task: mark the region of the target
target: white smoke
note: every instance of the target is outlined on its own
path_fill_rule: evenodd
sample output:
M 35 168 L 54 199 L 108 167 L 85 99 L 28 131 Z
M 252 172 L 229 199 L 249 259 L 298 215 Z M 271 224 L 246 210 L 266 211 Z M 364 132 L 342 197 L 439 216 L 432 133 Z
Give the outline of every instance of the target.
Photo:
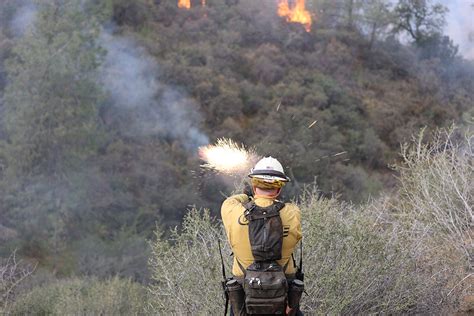
M 30 3 L 24 5 L 17 9 L 16 13 L 10 23 L 10 27 L 13 33 L 16 37 L 20 37 L 24 35 L 29 29 L 33 28 L 35 21 L 36 21 L 38 9 L 36 5 Z
M 447 25 L 445 31 L 447 35 L 451 38 L 456 45 L 459 45 L 459 50 L 460 54 L 467 59 L 471 59 L 474 60 L 474 0 L 443 0 L 439 2 L 449 8 L 449 11 L 446 17 Z
M 108 93 L 113 107 L 128 111 L 132 116 L 124 133 L 130 136 L 157 136 L 180 141 L 187 149 L 192 150 L 208 143 L 208 137 L 198 129 L 201 118 L 198 112 L 196 103 L 176 88 L 159 81 L 159 67 L 151 56 L 132 39 L 121 36 L 115 36 L 105 30 L 100 37 L 100 45 L 108 51 L 101 69 L 102 81 L 105 89 Z

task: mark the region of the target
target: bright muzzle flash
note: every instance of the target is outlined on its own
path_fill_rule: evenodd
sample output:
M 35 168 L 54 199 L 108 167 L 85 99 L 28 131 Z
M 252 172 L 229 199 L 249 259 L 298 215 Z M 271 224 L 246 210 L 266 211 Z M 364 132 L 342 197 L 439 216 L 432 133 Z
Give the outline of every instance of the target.
M 249 171 L 252 165 L 258 158 L 255 152 L 247 149 L 242 145 L 240 145 L 230 139 L 217 139 L 216 144 L 202 147 L 199 148 L 199 157 L 206 163 L 201 167 L 209 168 L 227 174 L 235 174 L 247 172 Z

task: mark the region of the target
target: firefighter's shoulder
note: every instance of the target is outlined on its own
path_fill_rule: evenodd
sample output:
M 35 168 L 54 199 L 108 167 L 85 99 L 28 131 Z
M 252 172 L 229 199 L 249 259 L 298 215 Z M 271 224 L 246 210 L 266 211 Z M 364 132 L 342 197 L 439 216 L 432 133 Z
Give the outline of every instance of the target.
M 285 203 L 285 207 L 280 211 L 281 216 L 285 217 L 286 218 L 294 218 L 298 220 L 300 219 L 301 215 L 301 213 L 299 208 L 295 203 L 287 202 L 289 203 Z
M 300 210 L 298 206 L 294 203 L 290 202 L 286 202 L 285 205 L 284 210 L 290 212 L 296 212 L 300 213 Z
M 245 194 L 238 194 L 229 197 L 225 200 L 224 201 L 221 208 L 221 214 L 232 211 L 233 210 L 237 208 L 239 209 L 243 208 L 243 203 L 247 203 L 249 200 L 248 196 Z
M 238 194 L 230 196 L 224 200 L 223 205 L 241 205 L 244 203 L 250 202 L 249 201 L 249 197 L 245 194 Z

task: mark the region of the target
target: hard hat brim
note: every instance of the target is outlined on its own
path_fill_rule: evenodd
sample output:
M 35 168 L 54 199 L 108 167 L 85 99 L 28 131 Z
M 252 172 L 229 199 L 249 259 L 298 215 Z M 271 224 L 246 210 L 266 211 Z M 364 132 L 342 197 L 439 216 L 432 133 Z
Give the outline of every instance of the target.
M 290 177 L 289 179 L 284 173 L 274 170 L 252 170 L 250 174 L 248 175 L 250 178 L 257 177 L 265 178 L 265 176 L 273 178 L 281 181 L 288 182 L 290 181 Z

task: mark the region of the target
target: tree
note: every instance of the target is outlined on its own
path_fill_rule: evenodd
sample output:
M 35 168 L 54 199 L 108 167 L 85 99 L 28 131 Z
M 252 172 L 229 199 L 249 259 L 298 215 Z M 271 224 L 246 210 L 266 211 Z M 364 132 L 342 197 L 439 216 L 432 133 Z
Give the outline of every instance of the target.
M 353 30 L 357 23 L 358 17 L 360 11 L 362 0 L 323 0 L 321 1 L 313 1 L 313 6 L 316 6 L 321 13 L 318 17 L 319 23 L 323 25 L 327 28 L 337 27 L 341 27 L 345 28 L 349 30 Z
M 391 5 L 384 0 L 365 0 L 363 7 L 364 14 L 363 19 L 368 28 L 369 32 L 369 48 L 372 48 L 374 43 L 377 39 L 377 36 L 385 30 L 385 32 L 392 21 L 392 14 L 390 10 Z
M 437 34 L 440 34 L 445 23 L 445 15 L 447 11 L 446 7 L 439 4 L 431 5 L 430 0 L 399 0 L 399 1 L 394 10 L 396 21 L 394 31 L 396 33 L 406 32 L 417 45 L 421 45 L 424 41 Z
M 347 23 L 346 25 L 347 29 L 352 30 L 354 26 L 354 20 L 355 20 L 359 5 L 358 1 L 354 0 L 346 0 L 344 4 L 347 17 Z
M 71 224 L 78 212 L 85 210 L 79 206 L 87 205 L 86 184 L 75 173 L 84 166 L 84 162 L 95 154 L 102 135 L 98 122 L 98 107 L 103 95 L 96 81 L 96 73 L 102 54 L 95 41 L 100 32 L 93 18 L 85 14 L 82 4 L 72 0 L 53 0 L 43 2 L 39 8 L 37 22 L 31 31 L 18 41 L 7 64 L 9 83 L 6 88 L 4 102 L 4 121 L 6 129 L 6 141 L 0 154 L 5 157 L 6 170 L 0 186 L 0 213 L 7 227 L 15 227 L 21 237 L 20 252 L 38 258 L 52 256 L 56 268 L 57 259 L 72 236 L 71 231 L 78 223 Z
M 448 36 L 440 34 L 436 34 L 426 39 L 422 44 L 421 57 L 425 59 L 434 58 L 438 58 L 444 63 L 451 64 L 456 57 L 459 51 L 459 47 L 453 43 L 452 39 Z
M 33 32 L 26 35 L 13 50 L 13 57 L 9 60 L 7 68 L 10 82 L 5 91 L 5 119 L 10 145 L 8 164 L 11 171 L 24 175 L 51 174 L 60 174 L 77 162 L 93 153 L 96 147 L 98 138 L 97 106 L 102 93 L 94 81 L 100 58 L 100 51 L 95 42 L 98 32 L 97 25 L 81 11 L 81 6 L 75 1 L 67 0 L 63 1 L 55 0 L 42 5 L 37 23 Z

